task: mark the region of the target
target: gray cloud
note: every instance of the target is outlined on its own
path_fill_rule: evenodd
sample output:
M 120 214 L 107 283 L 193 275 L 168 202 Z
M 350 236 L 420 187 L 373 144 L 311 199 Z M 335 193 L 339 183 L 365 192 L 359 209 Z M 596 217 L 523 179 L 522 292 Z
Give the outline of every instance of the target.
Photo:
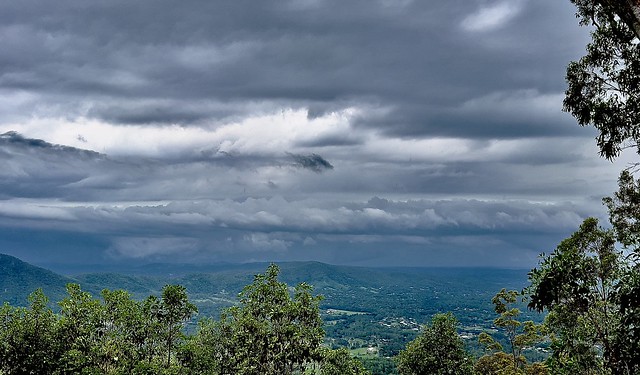
M 13 131 L 10 131 L 0 134 L 0 146 L 4 149 L 13 146 L 21 148 L 36 148 L 51 153 L 60 153 L 69 155 L 74 157 L 78 156 L 82 158 L 99 158 L 103 156 L 96 152 L 62 145 L 52 144 L 40 139 L 26 138 L 17 132 Z
M 315 255 L 319 257 L 338 255 L 328 249 L 335 247 L 355 247 L 357 255 L 370 260 L 371 255 L 364 250 L 369 246 L 374 254 L 379 246 L 392 246 L 402 257 L 421 248 L 424 254 L 412 264 L 428 265 L 428 252 L 434 249 L 473 247 L 467 250 L 469 259 L 489 264 L 495 259 L 481 260 L 480 253 L 495 251 L 496 244 L 505 251 L 527 250 L 519 256 L 529 257 L 531 252 L 549 251 L 545 247 L 570 233 L 585 215 L 585 210 L 573 204 L 536 204 L 519 201 L 489 202 L 474 200 L 424 200 L 402 201 L 375 197 L 364 203 L 328 202 L 315 200 L 291 201 L 275 197 L 266 199 L 226 200 L 205 200 L 152 205 L 132 205 L 126 208 L 105 204 L 96 207 L 41 205 L 40 212 L 21 211 L 19 217 L 5 205 L 0 210 L 0 223 L 4 226 L 33 227 L 29 220 L 48 218 L 48 231 L 75 232 L 112 242 L 103 252 L 114 259 L 171 259 L 183 261 L 198 259 L 248 259 L 252 257 L 259 259 L 297 259 L 310 248 L 325 249 Z M 55 210 L 67 215 L 54 220 L 50 216 Z M 167 233 L 181 233 L 173 237 Z
M 330 134 L 325 136 L 314 139 L 298 142 L 297 146 L 304 148 L 318 148 L 322 147 L 343 146 L 357 146 L 363 144 L 363 140 L 360 140 L 352 136 L 345 134 Z
M 0 2 L 0 179 L 0 246 L 27 260 L 105 262 L 181 259 L 186 261 L 315 260 L 366 265 L 456 265 L 533 265 L 536 256 L 570 233 L 584 216 L 604 216 L 599 198 L 615 190 L 616 168 L 597 158 L 592 131 L 581 129 L 561 109 L 566 62 L 581 55 L 589 33 L 576 25 L 569 1 L 544 0 L 490 1 L 301 1 L 189 0 L 178 4 L 164 0 L 89 2 L 77 0 Z
M 26 138 L 15 132 L 8 132 L 0 135 L 0 153 L 2 157 L 0 175 L 0 197 L 8 198 L 13 197 L 50 197 L 63 196 L 64 185 L 75 183 L 89 177 L 93 168 L 109 162 L 104 155 L 94 152 L 71 147 L 51 144 L 42 140 Z
M 317 173 L 320 173 L 334 168 L 332 164 L 319 155 L 314 153 L 308 155 L 304 155 L 289 153 L 286 154 L 294 161 L 295 165 L 305 169 L 308 169 Z
M 45 114 L 62 109 L 66 116 L 87 116 L 118 124 L 205 123 L 246 113 L 240 102 L 270 102 L 272 107 L 307 107 L 312 115 L 356 105 L 390 108 L 383 114 L 362 116 L 359 125 L 378 128 L 394 136 L 508 137 L 557 134 L 562 123 L 566 132 L 577 132 L 559 112 L 558 102 L 543 113 L 525 93 L 532 92 L 543 98 L 563 93 L 564 67 L 569 59 L 580 55 L 584 36 L 573 23 L 571 3 L 551 1 L 521 1 L 518 11 L 497 28 L 486 31 L 465 30 L 463 21 L 481 9 L 477 4 L 459 0 L 433 3 L 412 2 L 391 6 L 385 2 L 353 1 L 321 1 L 304 8 L 289 2 L 264 2 L 259 5 L 242 1 L 191 1 L 179 4 L 141 1 L 133 5 L 121 2 L 88 5 L 66 0 L 54 4 L 6 3 L 1 6 L 3 56 L 0 61 L 2 89 L 26 91 L 38 97 L 24 114 Z

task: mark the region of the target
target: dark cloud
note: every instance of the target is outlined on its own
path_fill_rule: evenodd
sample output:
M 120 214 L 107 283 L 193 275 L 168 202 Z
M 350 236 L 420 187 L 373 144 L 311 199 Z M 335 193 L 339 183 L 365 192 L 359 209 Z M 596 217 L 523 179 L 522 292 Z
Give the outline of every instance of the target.
M 195 123 L 211 117 L 211 113 L 206 113 L 200 112 L 195 109 L 181 108 L 176 108 L 165 103 L 158 103 L 147 106 L 143 105 L 129 106 L 111 106 L 97 105 L 88 112 L 88 116 L 101 118 L 103 120 L 114 123 L 135 124 L 139 124 L 143 125 L 150 124 L 156 124 Z
M 80 149 L 72 147 L 61 145 L 52 144 L 43 140 L 39 139 L 26 138 L 17 132 L 15 131 L 11 131 L 0 134 L 0 148 L 12 147 L 24 149 L 35 148 L 45 152 L 66 154 L 88 158 L 100 158 L 105 156 L 93 151 Z
M 39 139 L 26 138 L 15 132 L 7 132 L 0 135 L 0 152 L 3 156 L 0 165 L 2 169 L 0 173 L 0 197 L 4 198 L 21 197 L 55 197 L 64 196 L 65 186 L 83 180 L 91 175 L 91 170 L 97 166 L 108 162 L 105 156 L 96 152 L 65 146 L 52 144 Z
M 577 27 L 570 1 L 544 0 L 437 1 L 337 0 L 279 1 L 217 0 L 88 2 L 79 0 L 39 1 L 0 1 L 0 130 L 0 218 L 0 246 L 30 260 L 124 262 L 179 259 L 187 261 L 314 260 L 367 265 L 533 265 L 538 252 L 548 250 L 589 215 L 604 216 L 599 197 L 614 190 L 616 172 L 597 157 L 592 132 L 581 128 L 561 109 L 566 64 L 581 55 L 589 32 Z M 486 9 L 497 9 L 500 17 L 487 17 Z
M 519 201 L 487 202 L 476 200 L 419 200 L 405 201 L 374 197 L 365 203 L 323 202 L 313 200 L 291 201 L 276 197 L 263 199 L 227 200 L 203 200 L 152 205 L 131 205 L 125 208 L 104 204 L 97 207 L 49 206 L 50 211 L 44 211 L 42 202 L 31 212 L 23 208 L 20 212 L 12 211 L 11 202 L 0 207 L 0 223 L 3 230 L 21 233 L 38 228 L 32 221 L 48 218 L 44 227 L 40 228 L 42 238 L 55 238 L 64 233 L 66 244 L 74 238 L 93 245 L 84 251 L 95 252 L 112 262 L 130 259 L 139 260 L 179 261 L 225 259 L 293 260 L 306 256 L 340 263 L 351 262 L 427 265 L 434 261 L 447 263 L 454 260 L 454 255 L 464 253 L 468 262 L 463 264 L 489 265 L 496 260 L 497 252 L 505 252 L 514 257 L 513 261 L 500 260 L 501 264 L 523 264 L 572 231 L 584 215 L 583 209 L 573 204 L 538 204 Z M 3 242 L 16 241 L 15 236 L 5 236 Z M 72 246 L 66 252 L 81 251 L 77 246 Z
M 574 42 L 584 37 L 575 26 L 570 2 L 520 1 L 504 24 L 489 30 L 465 30 L 463 21 L 487 3 L 458 0 L 426 3 L 411 1 L 394 4 L 384 1 L 316 1 L 303 5 L 293 2 L 189 1 L 178 4 L 162 1 L 87 3 L 68 0 L 52 4 L 4 2 L 0 7 L 2 30 L 0 68 L 3 72 L 0 88 L 38 93 L 38 106 L 31 108 L 30 115 L 52 107 L 66 108 L 67 116 L 76 113 L 115 123 L 142 124 L 173 123 L 188 124 L 246 114 L 246 108 L 197 105 L 193 102 L 238 104 L 246 101 L 271 103 L 275 107 L 307 107 L 311 116 L 359 105 L 391 109 L 383 114 L 362 116 L 359 124 L 396 136 L 413 137 L 445 136 L 494 138 L 558 134 L 558 125 L 570 122 L 559 114 L 559 106 L 534 109 L 524 114 L 507 98 L 527 90 L 538 90 L 536 95 L 562 94 L 564 67 L 569 59 L 579 56 L 582 45 Z M 478 103 L 478 108 L 464 108 L 468 103 Z M 131 106 L 131 100 L 145 101 Z
M 319 155 L 314 153 L 307 155 L 296 154 L 290 153 L 286 153 L 290 158 L 294 160 L 296 166 L 313 171 L 317 173 L 320 173 L 334 168 L 332 164 Z

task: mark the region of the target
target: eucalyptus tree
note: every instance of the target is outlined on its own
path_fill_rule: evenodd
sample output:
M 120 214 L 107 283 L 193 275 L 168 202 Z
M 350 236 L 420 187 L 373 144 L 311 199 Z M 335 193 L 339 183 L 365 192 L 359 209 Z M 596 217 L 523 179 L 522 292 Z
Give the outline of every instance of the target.
M 408 344 L 406 348 L 399 353 L 397 360 L 399 375 L 426 375 L 430 374 L 437 375 L 443 374 L 466 375 L 473 373 L 472 356 L 465 350 L 464 343 L 457 333 L 457 320 L 451 313 L 434 315 L 430 324 L 426 325 L 419 336 Z
M 529 273 L 531 285 L 527 290 L 530 296 L 529 307 L 538 311 L 547 311 L 546 324 L 552 334 L 552 344 L 553 354 L 549 362 L 554 373 L 570 373 L 599 374 L 619 368 L 620 364 L 617 336 L 621 322 L 621 314 L 617 291 L 621 279 L 627 271 L 627 265 L 620 250 L 616 249 L 614 231 L 599 227 L 597 219 L 587 218 L 573 235 L 562 241 L 550 255 L 543 257 L 539 266 Z
M 29 307 L 13 307 L 5 303 L 0 309 L 0 373 L 11 374 L 51 374 L 57 369 L 62 345 L 57 337 L 58 319 L 48 306 L 48 300 L 40 288 L 29 295 Z
M 523 354 L 524 350 L 544 340 L 545 336 L 545 330 L 543 326 L 532 321 L 520 321 L 521 310 L 516 306 L 522 294 L 517 291 L 502 289 L 492 299 L 494 310 L 498 317 L 493 320 L 494 326 L 502 331 L 508 342 L 509 346 L 505 352 L 502 345 L 486 332 L 479 334 L 479 342 L 484 346 L 487 353 L 478 360 L 474 367 L 476 372 L 480 375 L 495 375 L 507 373 L 512 374 L 547 374 L 548 370 L 543 363 L 529 363 Z
M 239 295 L 239 304 L 224 311 L 218 321 L 208 320 L 201 322 L 199 333 L 190 339 L 181 354 L 182 359 L 191 370 L 209 374 L 284 375 L 302 372 L 309 364 L 320 361 L 322 357 L 320 346 L 324 338 L 323 322 L 320 316 L 319 305 L 321 297 L 311 295 L 312 287 L 302 282 L 291 290 L 288 285 L 278 280 L 279 268 L 272 263 L 263 274 L 256 275 L 253 282 L 245 287 Z
M 319 364 L 320 369 L 319 374 L 322 375 L 333 375 L 337 374 L 346 375 L 369 375 L 370 373 L 357 358 L 352 357 L 348 349 L 343 347 L 338 349 L 333 349 L 323 348 L 322 353 L 322 359 Z
M 598 131 L 597 141 L 601 155 L 609 159 L 616 158 L 624 147 L 633 147 L 640 154 L 640 44 L 640 2 L 636 0 L 570 0 L 577 6 L 577 16 L 580 20 L 580 24 L 592 26 L 591 41 L 587 46 L 585 54 L 580 60 L 569 63 L 566 76 L 568 84 L 564 101 L 564 109 L 572 114 L 582 126 L 594 126 Z
M 166 367 L 170 367 L 175 350 L 176 343 L 183 339 L 182 327 L 184 323 L 188 321 L 197 311 L 197 307 L 192 303 L 188 299 L 185 287 L 180 285 L 166 285 L 162 291 L 162 297 L 159 308 L 156 312 L 160 324 L 162 339 L 165 345 L 165 349 Z

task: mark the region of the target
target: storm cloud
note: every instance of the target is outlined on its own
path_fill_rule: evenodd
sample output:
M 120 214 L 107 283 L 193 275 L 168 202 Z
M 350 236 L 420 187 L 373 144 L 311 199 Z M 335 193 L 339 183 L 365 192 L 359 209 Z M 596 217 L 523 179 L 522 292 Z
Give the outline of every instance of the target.
M 614 165 L 598 158 L 591 129 L 580 128 L 562 109 L 566 63 L 580 57 L 589 38 L 588 29 L 578 27 L 570 1 L 544 0 L 410 1 L 365 0 L 243 1 L 123 1 L 93 2 L 62 0 L 54 3 L 27 1 L 0 3 L 0 212 L 0 247 L 26 260 L 50 264 L 66 262 L 320 260 L 334 263 L 380 265 L 496 265 L 528 267 L 536 263 L 536 255 L 568 236 L 587 215 L 604 216 L 600 198 L 614 191 L 617 172 L 629 158 Z
M 288 153 L 286 154 L 291 157 L 296 165 L 302 168 L 308 169 L 313 171 L 317 173 L 320 173 L 326 170 L 330 170 L 334 168 L 330 163 L 321 156 L 314 153 L 308 155 L 304 155 Z
M 179 3 L 150 1 L 97 3 L 87 7 L 83 2 L 68 0 L 49 4 L 28 1 L 2 5 L 0 46 L 3 50 L 0 85 L 6 102 L 17 102 L 16 111 L 4 106 L 9 118 L 58 115 L 92 118 L 115 124 L 196 124 L 209 126 L 215 121 L 246 116 L 257 110 L 277 110 L 282 107 L 307 108 L 314 113 L 327 113 L 351 107 L 371 107 L 379 110 L 362 114 L 359 125 L 375 127 L 394 135 L 498 137 L 531 134 L 554 135 L 562 127 L 549 125 L 549 114 L 559 109 L 558 95 L 564 88 L 562 67 L 583 49 L 584 34 L 573 23 L 571 3 L 547 1 L 485 2 L 451 1 L 434 3 L 373 1 L 292 1 L 255 3 L 243 1 L 190 1 Z M 517 121 L 508 112 L 537 113 L 535 121 Z M 481 113 L 489 125 L 475 123 Z M 555 118 L 566 124 L 571 121 L 556 113 Z

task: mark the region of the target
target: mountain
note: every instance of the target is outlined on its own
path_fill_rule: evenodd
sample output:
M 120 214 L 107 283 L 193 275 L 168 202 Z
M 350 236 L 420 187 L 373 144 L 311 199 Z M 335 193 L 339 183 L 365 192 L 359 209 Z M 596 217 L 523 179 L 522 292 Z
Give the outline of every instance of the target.
M 22 261 L 19 259 L 8 255 L 0 254 L 0 300 L 14 305 L 23 305 L 27 304 L 28 295 L 38 288 L 42 288 L 45 293 L 52 302 L 56 302 L 64 298 L 66 291 L 66 284 L 73 282 L 77 282 L 71 278 L 60 275 L 43 268 L 37 267 Z
M 419 332 L 420 325 L 430 320 L 433 314 L 452 311 L 459 321 L 470 345 L 477 345 L 477 334 L 492 327 L 495 316 L 491 299 L 502 288 L 521 290 L 527 285 L 527 270 L 476 268 L 373 268 L 330 265 L 318 262 L 284 262 L 278 264 L 281 271 L 279 279 L 292 287 L 302 282 L 312 285 L 314 294 L 323 296 L 321 310 L 329 343 L 356 348 L 378 347 L 380 356 L 393 356 Z M 14 305 L 26 305 L 28 294 L 40 286 L 54 303 L 65 297 L 65 285 L 70 282 L 79 283 L 83 289 L 98 299 L 101 289 L 125 289 L 137 299 L 143 299 L 151 295 L 159 296 L 165 284 L 179 284 L 186 287 L 190 299 L 199 308 L 199 317 L 217 317 L 222 310 L 237 303 L 237 297 L 244 287 L 252 282 L 255 275 L 266 270 L 268 263 L 198 265 L 178 264 L 151 264 L 147 266 L 65 276 L 28 264 L 10 256 L 0 255 L 0 289 L 2 299 Z M 542 316 L 528 311 L 521 305 L 525 318 L 540 321 Z
M 410 318 L 422 323 L 430 319 L 433 314 L 446 311 L 463 312 L 459 318 L 463 323 L 475 324 L 479 319 L 491 321 L 493 317 L 491 298 L 502 288 L 521 290 L 526 284 L 528 273 L 524 270 L 473 268 L 373 268 L 330 265 L 318 262 L 279 262 L 281 280 L 292 286 L 305 282 L 313 286 L 315 293 L 325 297 L 320 307 L 328 309 L 363 312 L 382 319 L 389 316 Z M 227 265 L 198 265 L 191 268 L 187 265 L 179 265 L 174 269 L 168 264 L 154 264 L 147 267 L 125 270 L 128 274 L 112 273 L 91 273 L 72 276 L 87 290 L 104 288 L 129 290 L 136 298 L 144 298 L 151 294 L 159 295 L 163 286 L 167 284 L 179 284 L 186 287 L 190 297 L 198 306 L 202 315 L 217 316 L 222 309 L 233 305 L 239 292 L 253 280 L 254 275 L 264 272 L 269 264 L 263 263 Z
M 502 288 L 521 289 L 526 285 L 526 270 L 516 270 L 476 268 L 375 268 L 331 265 L 318 262 L 284 262 L 278 264 L 281 270 L 280 279 L 291 286 L 304 282 L 313 285 L 314 293 L 324 295 L 322 306 L 326 308 L 365 312 L 377 315 L 403 316 L 425 322 L 435 312 L 476 309 L 491 310 L 491 297 Z M 9 255 L 0 255 L 0 297 L 11 304 L 24 305 L 29 294 L 38 287 L 42 288 L 52 301 L 58 301 L 65 296 L 65 285 L 71 282 L 78 283 L 86 290 L 97 296 L 102 289 L 123 289 L 129 291 L 134 297 L 142 299 L 150 295 L 159 295 L 165 284 L 179 284 L 186 287 L 190 296 L 199 306 L 203 314 L 217 316 L 221 309 L 233 304 L 238 293 L 253 280 L 254 275 L 264 272 L 268 263 L 194 265 L 182 264 L 152 264 L 140 267 L 122 269 L 118 272 L 100 272 L 63 276 L 42 268 L 31 265 Z M 459 318 L 464 322 L 468 314 Z

